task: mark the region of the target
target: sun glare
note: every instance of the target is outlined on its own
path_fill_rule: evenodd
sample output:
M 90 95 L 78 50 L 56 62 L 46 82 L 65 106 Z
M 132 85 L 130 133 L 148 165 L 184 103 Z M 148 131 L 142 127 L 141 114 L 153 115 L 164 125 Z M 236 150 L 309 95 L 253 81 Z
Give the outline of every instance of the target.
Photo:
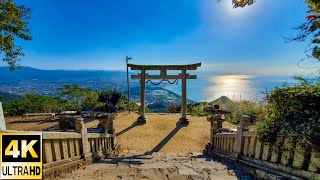
M 226 96 L 234 100 L 243 99 L 251 99 L 250 95 L 254 95 L 254 91 L 251 85 L 252 81 L 250 80 L 256 76 L 250 75 L 223 75 L 221 76 L 215 76 L 210 78 L 209 81 L 210 84 L 208 89 L 206 93 L 208 98 L 207 101 L 211 101 L 220 97 L 221 96 Z

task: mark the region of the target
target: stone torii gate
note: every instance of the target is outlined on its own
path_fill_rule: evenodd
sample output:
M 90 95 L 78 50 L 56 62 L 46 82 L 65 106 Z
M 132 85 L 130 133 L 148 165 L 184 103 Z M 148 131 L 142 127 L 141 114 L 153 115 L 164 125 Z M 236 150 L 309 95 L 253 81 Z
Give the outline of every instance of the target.
M 145 110 L 145 89 L 146 79 L 151 80 L 160 80 L 164 81 L 172 79 L 176 80 L 181 78 L 182 82 L 182 90 L 181 109 L 181 113 L 182 115 L 178 123 L 183 124 L 188 124 L 188 119 L 186 118 L 187 100 L 186 85 L 187 79 L 197 79 L 197 75 L 191 75 L 186 71 L 189 70 L 195 70 L 199 67 L 201 66 L 201 62 L 196 64 L 182 65 L 142 65 L 128 64 L 128 67 L 132 68 L 130 69 L 132 70 L 139 70 L 142 72 L 137 75 L 131 75 L 131 79 L 139 79 L 140 81 L 141 86 L 140 109 L 140 115 L 137 121 L 140 125 L 146 123 Z M 148 70 L 159 70 L 161 74 L 157 75 L 150 75 L 145 72 Z M 167 75 L 167 70 L 176 70 L 181 71 L 181 73 L 177 75 Z

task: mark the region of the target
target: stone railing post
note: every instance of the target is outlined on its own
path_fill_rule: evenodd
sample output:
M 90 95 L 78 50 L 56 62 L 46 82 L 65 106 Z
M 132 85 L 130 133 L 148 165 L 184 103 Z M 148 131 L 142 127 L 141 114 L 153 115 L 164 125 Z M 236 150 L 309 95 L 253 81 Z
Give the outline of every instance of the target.
M 75 123 L 75 128 L 76 132 L 80 133 L 81 135 L 81 141 L 82 147 L 81 145 L 82 151 L 82 158 L 86 160 L 87 159 L 90 157 L 90 148 L 88 138 L 87 132 L 87 128 L 84 125 L 84 123 L 83 118 L 79 117 L 80 118 L 76 118 Z
M 0 101 L 0 130 L 5 131 L 6 131 L 6 125 L 4 117 L 4 112 L 3 111 L 2 104 Z
M 100 120 L 99 127 L 100 127 L 104 128 L 105 132 L 105 133 L 114 134 L 115 134 L 115 132 L 113 124 L 114 116 L 110 116 L 112 117 L 108 117 L 101 119 Z
M 243 150 L 244 141 L 243 134 L 244 131 L 248 129 L 247 128 L 249 124 L 249 116 L 245 115 L 242 115 L 241 117 L 239 126 L 237 128 L 237 134 L 235 148 L 236 158 L 240 158 L 238 157 L 242 154 Z
M 218 123 L 215 121 L 211 121 L 211 138 L 210 136 L 211 140 L 210 138 L 210 143 L 213 147 L 214 143 L 214 135 L 218 133 Z

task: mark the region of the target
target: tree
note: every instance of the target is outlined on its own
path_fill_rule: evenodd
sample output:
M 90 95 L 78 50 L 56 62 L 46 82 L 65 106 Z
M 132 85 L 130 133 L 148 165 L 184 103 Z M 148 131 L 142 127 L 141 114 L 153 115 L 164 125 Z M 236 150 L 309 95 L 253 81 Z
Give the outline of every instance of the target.
M 71 108 L 74 110 L 79 110 L 81 109 L 81 105 L 83 100 L 83 97 L 84 93 L 89 91 L 89 89 L 83 88 L 82 89 L 79 85 L 75 84 L 76 85 L 65 85 L 61 88 L 58 89 L 58 92 L 62 97 L 63 98 L 70 102 L 72 106 Z
M 114 90 L 102 91 L 99 97 L 99 102 L 100 102 L 113 105 L 114 106 L 116 106 L 118 102 L 119 102 L 121 97 L 123 94 L 119 91 L 116 90 L 116 89 L 112 89 Z
M 84 96 L 82 105 L 83 109 L 88 110 L 92 110 L 102 105 L 103 104 L 98 101 L 99 99 L 100 94 L 99 92 L 91 91 L 87 91 L 89 92 L 85 92 L 83 96 Z
M 277 88 L 267 96 L 267 111 L 263 120 L 263 121 L 258 122 L 258 133 L 262 142 L 275 143 L 279 139 L 276 137 L 294 137 L 297 142 L 313 147 L 320 150 L 320 82 L 301 82 L 301 84 L 290 87 L 291 86 L 285 85 L 281 88 Z
M 94 110 L 105 112 L 113 113 L 119 111 L 119 106 L 118 106 L 122 96 L 123 96 L 122 92 L 119 91 L 115 89 L 111 90 L 109 90 L 103 91 L 101 92 L 99 98 L 99 102 L 103 103 L 104 105 L 97 108 Z
M 301 31 L 300 32 L 293 40 L 302 41 L 304 41 L 310 37 L 310 42 L 311 48 L 307 50 L 307 52 L 311 52 L 311 55 L 319 61 L 320 61 L 320 47 L 318 46 L 320 43 L 320 1 L 318 0 L 306 0 L 307 3 L 309 7 L 308 15 L 306 19 L 307 19 L 307 22 L 303 24 L 299 27 L 297 28 Z
M 23 5 L 19 5 L 15 4 L 13 0 L 1 0 L 0 3 L 0 55 L 3 56 L 2 60 L 7 62 L 10 66 L 10 69 L 13 70 L 18 65 L 19 57 L 24 56 L 24 54 L 22 51 L 22 47 L 16 44 L 16 39 L 28 40 L 32 39 L 30 31 L 28 27 L 28 22 L 31 18 L 30 15 L 31 9 L 27 8 Z
M 309 8 L 308 12 L 307 10 L 308 15 L 306 18 L 306 22 L 296 28 L 299 32 L 296 37 L 290 38 L 286 38 L 288 42 L 293 41 L 300 41 L 300 42 L 308 40 L 310 41 L 310 48 L 306 50 L 307 57 L 308 59 L 313 57 L 319 61 L 320 61 L 320 46 L 319 48 L 320 42 L 320 0 L 305 0 Z M 251 5 L 256 1 L 254 0 L 232 0 L 232 1 L 234 8 L 243 7 L 250 5 Z
M 256 1 L 254 0 L 232 0 L 233 6 L 234 8 L 243 7 L 248 6 L 246 5 L 251 5 Z

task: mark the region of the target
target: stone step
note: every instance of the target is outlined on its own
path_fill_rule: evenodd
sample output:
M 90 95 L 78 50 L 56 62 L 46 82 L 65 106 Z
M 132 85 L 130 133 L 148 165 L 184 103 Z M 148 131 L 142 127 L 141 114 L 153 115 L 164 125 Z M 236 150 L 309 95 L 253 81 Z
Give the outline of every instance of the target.
M 64 178 L 69 179 L 110 179 L 148 179 L 183 180 L 196 179 L 205 180 L 216 179 L 229 180 L 241 178 L 243 179 L 242 173 L 234 167 L 225 165 L 216 161 L 210 157 L 206 156 L 201 153 L 157 153 L 132 154 L 106 159 L 88 166 L 84 170 L 79 170 L 71 174 L 69 174 Z

